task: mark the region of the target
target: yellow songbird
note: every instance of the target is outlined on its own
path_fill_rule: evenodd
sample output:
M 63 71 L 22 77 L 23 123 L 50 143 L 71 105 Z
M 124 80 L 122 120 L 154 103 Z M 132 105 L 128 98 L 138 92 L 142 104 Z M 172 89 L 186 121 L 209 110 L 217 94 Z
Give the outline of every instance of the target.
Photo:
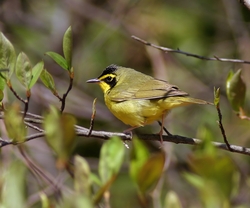
M 112 64 L 106 68 L 98 78 L 88 80 L 87 83 L 98 83 L 103 91 L 105 103 L 111 112 L 120 120 L 124 123 L 131 126 L 127 131 L 149 124 L 155 121 L 162 121 L 160 135 L 162 142 L 163 125 L 163 121 L 165 117 L 172 108 L 193 104 L 212 104 L 206 101 L 189 97 L 188 93 L 180 90 L 177 86 L 169 84 L 168 82 L 154 78 L 132 69 L 119 66 Z

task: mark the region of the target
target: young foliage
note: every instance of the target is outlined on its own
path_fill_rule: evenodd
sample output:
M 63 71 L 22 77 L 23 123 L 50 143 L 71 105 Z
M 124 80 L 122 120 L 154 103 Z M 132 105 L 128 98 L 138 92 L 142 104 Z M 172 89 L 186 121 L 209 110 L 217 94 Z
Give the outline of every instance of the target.
M 72 59 L 72 55 L 73 39 L 72 30 L 71 25 L 66 31 L 63 38 L 63 50 L 64 56 L 68 66 L 68 69 L 72 68 L 71 67 Z
M 9 80 L 14 71 L 15 67 L 16 58 L 16 54 L 13 46 L 7 38 L 0 32 L 0 69 L 8 69 L 8 71 L 1 72 L 1 76 L 5 78 L 7 80 Z
M 136 180 L 136 182 L 141 193 L 145 195 L 147 192 L 152 190 L 155 186 L 159 180 L 162 174 L 165 162 L 165 156 L 164 152 L 160 152 L 160 153 L 153 154 L 153 155 L 149 157 L 149 158 L 143 165 L 139 171 Z
M 215 106 L 219 105 L 220 101 L 220 88 L 216 88 L 218 89 L 214 88 L 214 104 Z
M 44 67 L 44 63 L 45 62 L 41 61 L 35 65 L 32 69 L 31 73 L 32 73 L 31 79 L 28 86 L 28 89 L 31 89 L 35 83 L 36 83 L 42 72 Z
M 174 191 L 170 191 L 166 194 L 164 204 L 164 208 L 182 208 L 182 206 L 180 200 L 177 195 Z
M 85 159 L 77 155 L 77 156 L 74 157 L 74 164 L 75 168 L 74 175 L 74 187 L 76 192 L 82 195 L 84 195 L 88 197 L 91 197 L 91 187 L 92 183 L 90 167 Z
M 18 56 L 17 58 L 16 65 L 16 75 L 21 84 L 27 89 L 32 77 L 32 66 L 28 57 L 25 53 L 21 52 Z
M 118 137 L 114 137 L 103 144 L 101 151 L 100 156 L 99 168 L 98 169 L 101 180 L 103 184 L 104 184 L 110 180 L 114 175 L 117 175 L 123 162 L 125 153 L 125 148 L 123 142 Z
M 50 51 L 45 53 L 45 54 L 49 56 L 60 66 L 64 69 L 69 71 L 72 72 L 71 70 L 73 70 L 71 66 L 72 60 L 72 53 L 73 39 L 72 30 L 70 26 L 66 31 L 63 38 L 63 51 L 64 57 L 61 55 L 55 52 Z
M 44 115 L 44 128 L 46 132 L 46 140 L 47 142 L 55 152 L 57 156 L 57 167 L 60 168 L 65 168 L 66 165 L 73 149 L 75 144 L 75 129 L 76 119 L 72 116 L 68 114 L 60 114 L 56 108 L 54 107 L 50 107 L 50 111 Z
M 50 52 L 46 52 L 45 54 L 51 57 L 57 64 L 63 68 L 63 69 L 68 70 L 69 67 L 67 62 L 64 57 L 59 54 L 55 52 L 49 51 Z
M 92 179 L 94 179 L 97 184 L 101 182 L 101 186 L 97 193 L 95 194 L 94 199 L 95 204 L 97 203 L 102 199 L 103 195 L 109 188 L 115 179 L 120 169 L 123 162 L 125 153 L 125 149 L 124 145 L 121 140 L 117 137 L 114 137 L 109 140 L 103 144 L 101 151 L 99 165 L 98 171 L 100 176 L 100 181 L 96 176 L 92 175 Z
M 25 90 L 30 90 L 37 81 L 41 74 L 44 67 L 44 62 L 42 61 L 38 63 L 33 67 L 32 66 L 29 59 L 25 53 L 21 52 L 18 56 L 17 58 L 16 65 L 16 75 L 21 84 L 27 89 Z
M 228 75 L 226 84 L 227 94 L 228 99 L 234 111 L 239 112 L 241 107 L 242 108 L 243 108 L 245 99 L 246 91 L 246 85 L 243 80 L 241 76 L 241 70 L 239 70 L 235 73 L 234 74 L 231 70 L 230 73 Z
M 142 142 L 136 138 L 134 138 L 133 141 L 133 148 L 131 152 L 130 169 L 130 175 L 133 180 L 136 181 L 137 179 L 138 174 L 140 170 L 147 160 L 148 160 L 149 156 L 149 152 L 148 150 Z
M 20 110 L 19 105 L 15 104 L 14 104 L 8 108 L 5 112 L 4 122 L 8 135 L 8 137 L 14 141 L 15 142 L 23 142 L 27 133 L 27 129 L 23 121 L 23 118 L 21 114 L 20 115 Z
M 141 193 L 144 195 L 154 187 L 160 178 L 162 174 L 165 162 L 165 153 L 161 152 L 154 154 L 150 156 L 148 151 L 141 141 L 134 139 L 133 141 L 134 147 L 132 151 L 132 156 L 130 164 L 130 174 L 132 178 L 136 183 Z
M 238 187 L 238 180 L 236 176 L 236 169 L 235 165 L 231 159 L 226 155 L 219 154 L 217 149 L 212 145 L 210 141 L 206 140 L 189 158 L 188 162 L 191 169 L 194 173 L 185 173 L 184 176 L 188 182 L 196 188 L 200 194 L 200 198 L 205 208 L 214 207 L 223 207 L 230 204 L 230 198 L 231 198 L 235 191 L 235 187 Z
M 2 180 L 3 184 L 1 184 L 2 188 L 1 203 L 1 207 L 25 207 L 26 201 L 26 191 L 25 193 L 26 187 L 26 182 L 25 178 L 27 173 L 26 168 L 22 162 L 18 161 L 13 161 L 4 171 L 3 179 Z
M 1 103 L 2 99 L 3 101 L 4 95 L 3 90 L 0 89 L 0 103 Z M 1 104 L 0 104 L 0 105 L 1 105 Z
M 51 74 L 45 69 L 43 69 L 41 74 L 40 77 L 41 80 L 45 86 L 46 87 L 54 94 L 56 93 L 55 83 L 53 78 Z

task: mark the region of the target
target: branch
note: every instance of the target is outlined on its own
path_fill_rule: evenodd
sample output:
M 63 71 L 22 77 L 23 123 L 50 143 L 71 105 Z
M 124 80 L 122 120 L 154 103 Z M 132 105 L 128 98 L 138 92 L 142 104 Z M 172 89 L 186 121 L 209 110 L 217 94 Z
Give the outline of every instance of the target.
M 179 49 L 174 49 L 158 46 L 149 42 L 146 41 L 140 38 L 135 36 L 131 36 L 131 37 L 139 42 L 143 43 L 144 44 L 155 48 L 165 52 L 165 53 L 170 52 L 177 53 L 192 57 L 204 60 L 211 61 L 229 62 L 238 63 L 246 64 L 250 64 L 250 61 L 247 61 L 238 59 L 234 59 L 220 58 L 216 56 L 212 57 L 214 58 L 201 56 L 200 55 L 194 54 L 188 52 L 182 51 Z
M 94 125 L 94 121 L 96 113 L 96 104 L 97 98 L 95 98 L 93 102 L 92 110 L 92 114 L 90 124 L 88 136 L 90 136 L 92 132 Z
M 244 4 L 247 8 L 248 9 L 250 10 L 250 1 L 248 0 L 239 0 L 240 3 Z
M 116 132 L 96 131 L 92 130 L 90 137 L 95 138 L 104 139 L 102 140 L 107 140 L 112 137 L 116 136 L 121 138 L 124 141 L 131 141 L 132 139 L 132 135 L 123 133 Z M 203 142 L 199 139 L 186 137 L 178 135 L 163 135 L 163 141 L 168 142 L 170 142 L 178 144 L 182 144 L 197 145 Z M 9 140 L 4 140 L 0 138 L 0 148 L 1 148 L 8 145 L 15 145 L 30 141 L 31 140 L 44 137 L 45 136 L 45 132 L 42 132 L 38 133 L 27 136 L 23 142 L 17 142 L 19 143 Z M 160 135 L 158 134 L 138 134 L 137 136 L 141 139 L 147 141 L 160 141 Z M 250 148 L 240 147 L 242 146 L 232 145 L 230 144 L 231 151 L 246 155 L 250 155 Z M 75 127 L 76 135 L 79 136 L 85 137 L 89 137 L 89 135 L 90 129 L 80 126 L 76 125 Z M 42 119 L 38 119 L 26 118 L 24 119 L 25 123 L 33 123 L 40 124 L 43 122 L 42 117 L 29 113 L 26 114 L 35 118 L 40 118 Z M 227 150 L 225 151 L 230 151 L 225 143 L 213 142 L 212 143 L 213 145 L 220 149 Z M 0 119 L 2 119 L 5 117 L 2 115 L 0 115 Z M 43 130 L 39 128 L 35 130 Z M 35 127 L 30 126 L 30 127 L 35 129 Z
M 62 102 L 61 109 L 61 114 L 64 110 L 66 101 L 66 98 L 68 94 L 72 88 L 73 84 L 74 74 L 73 72 L 69 72 L 70 82 L 67 90 L 65 94 L 64 93 L 61 101 Z
M 178 135 L 163 135 L 162 137 L 164 142 L 170 142 L 178 144 L 182 144 L 197 145 L 203 142 L 199 139 L 186 137 Z M 92 130 L 91 137 L 96 138 L 98 138 L 106 140 L 110 139 L 112 137 L 116 136 L 120 137 L 123 141 L 131 141 L 133 137 L 129 134 L 114 132 L 96 131 Z M 16 143 L 12 141 L 8 141 L 1 139 L 0 140 L 0 148 L 9 145 L 15 145 L 29 141 L 34 139 L 43 137 L 45 136 L 45 132 L 41 133 L 39 133 L 30 135 L 26 137 L 24 142 Z M 160 141 L 160 135 L 158 134 L 140 134 L 136 135 L 141 139 L 147 141 Z M 247 148 L 235 145 L 230 145 L 230 147 L 232 151 L 237 153 L 246 155 L 250 155 L 250 148 Z M 89 129 L 83 127 L 77 126 L 76 127 L 76 135 L 79 136 L 88 137 Z M 230 151 L 225 143 L 216 142 L 212 142 L 213 145 L 218 148 L 223 150 Z

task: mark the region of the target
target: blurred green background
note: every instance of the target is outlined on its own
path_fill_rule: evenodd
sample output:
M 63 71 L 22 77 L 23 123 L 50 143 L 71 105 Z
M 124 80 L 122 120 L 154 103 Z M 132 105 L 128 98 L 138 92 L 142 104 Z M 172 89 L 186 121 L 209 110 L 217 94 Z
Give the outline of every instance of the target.
M 105 106 L 102 93 L 98 85 L 87 85 L 86 80 L 96 77 L 110 64 L 114 64 L 129 67 L 177 85 L 193 97 L 199 98 L 213 102 L 213 87 L 221 88 L 221 108 L 223 116 L 223 123 L 230 143 L 246 147 L 250 145 L 249 121 L 241 120 L 235 115 L 228 102 L 225 93 L 225 84 L 227 76 L 230 70 L 242 69 L 243 78 L 247 85 L 247 95 L 245 107 L 245 111 L 250 115 L 249 97 L 250 79 L 249 65 L 211 61 L 206 61 L 182 55 L 162 52 L 133 40 L 130 36 L 134 35 L 158 45 L 181 50 L 200 55 L 210 57 L 214 56 L 250 60 L 250 38 L 249 34 L 250 20 L 250 11 L 236 0 L 206 0 L 192 1 L 170 0 L 67 0 L 24 1 L 14 0 L 1 0 L 0 5 L 0 30 L 11 41 L 18 52 L 24 51 L 34 64 L 43 59 L 45 63 L 45 68 L 54 76 L 58 91 L 64 93 L 68 85 L 67 73 L 61 69 L 48 57 L 43 54 L 48 51 L 62 52 L 62 37 L 68 26 L 72 26 L 74 43 L 73 52 L 73 64 L 75 72 L 74 86 L 68 97 L 65 111 L 77 116 L 78 124 L 88 128 L 92 110 L 93 99 L 97 96 L 97 113 L 94 129 L 99 130 L 121 132 L 128 128 L 114 117 Z M 173 110 L 166 119 L 165 125 L 171 133 L 191 137 L 202 138 L 207 130 L 212 140 L 222 142 L 223 139 L 216 121 L 218 120 L 216 109 L 211 106 L 198 106 L 194 105 Z M 197 207 L 201 206 L 197 200 L 192 189 L 182 177 L 182 171 L 187 169 L 187 157 L 193 152 L 193 146 L 165 143 L 169 156 L 169 164 L 164 181 L 166 189 L 176 191 L 184 207 Z M 51 104 L 60 106 L 58 100 L 40 82 L 33 87 L 31 101 L 30 112 L 40 114 Z M 237 165 L 241 174 L 240 194 L 236 197 L 235 201 L 249 202 L 249 183 L 245 183 L 250 172 L 249 157 L 232 153 L 228 154 Z M 80 138 L 75 151 L 86 157 L 94 170 L 98 161 L 99 149 L 102 143 L 101 139 L 85 138 Z M 42 141 L 33 141 L 28 144 L 33 155 L 45 169 L 55 174 L 53 156 Z M 125 170 L 120 176 L 114 186 L 114 198 L 120 198 L 132 200 L 131 190 Z M 135 132 L 148 133 L 158 133 L 159 127 L 155 124 L 144 128 L 140 128 Z M 13 102 L 14 97 L 7 89 L 4 102 Z M 25 92 L 18 83 L 13 82 L 15 89 L 21 94 Z M 154 142 L 147 145 L 153 150 L 158 150 L 159 143 Z M 123 207 L 130 207 L 129 203 Z

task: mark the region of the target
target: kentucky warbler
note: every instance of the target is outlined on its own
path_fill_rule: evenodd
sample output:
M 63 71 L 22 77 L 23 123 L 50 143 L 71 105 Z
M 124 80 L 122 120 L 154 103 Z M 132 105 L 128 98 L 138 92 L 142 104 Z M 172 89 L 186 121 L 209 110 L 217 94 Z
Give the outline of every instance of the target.
M 109 65 L 98 78 L 88 80 L 87 83 L 98 83 L 103 91 L 104 93 L 104 98 L 106 105 L 113 114 L 124 123 L 131 126 L 127 131 L 149 124 L 157 120 L 162 122 L 160 135 L 162 143 L 163 123 L 164 118 L 171 109 L 177 107 L 192 104 L 212 104 L 203 100 L 202 100 L 189 97 L 187 92 L 179 90 L 177 86 L 172 85 L 165 81 L 157 79 L 134 70 L 134 69 L 113 65 Z

